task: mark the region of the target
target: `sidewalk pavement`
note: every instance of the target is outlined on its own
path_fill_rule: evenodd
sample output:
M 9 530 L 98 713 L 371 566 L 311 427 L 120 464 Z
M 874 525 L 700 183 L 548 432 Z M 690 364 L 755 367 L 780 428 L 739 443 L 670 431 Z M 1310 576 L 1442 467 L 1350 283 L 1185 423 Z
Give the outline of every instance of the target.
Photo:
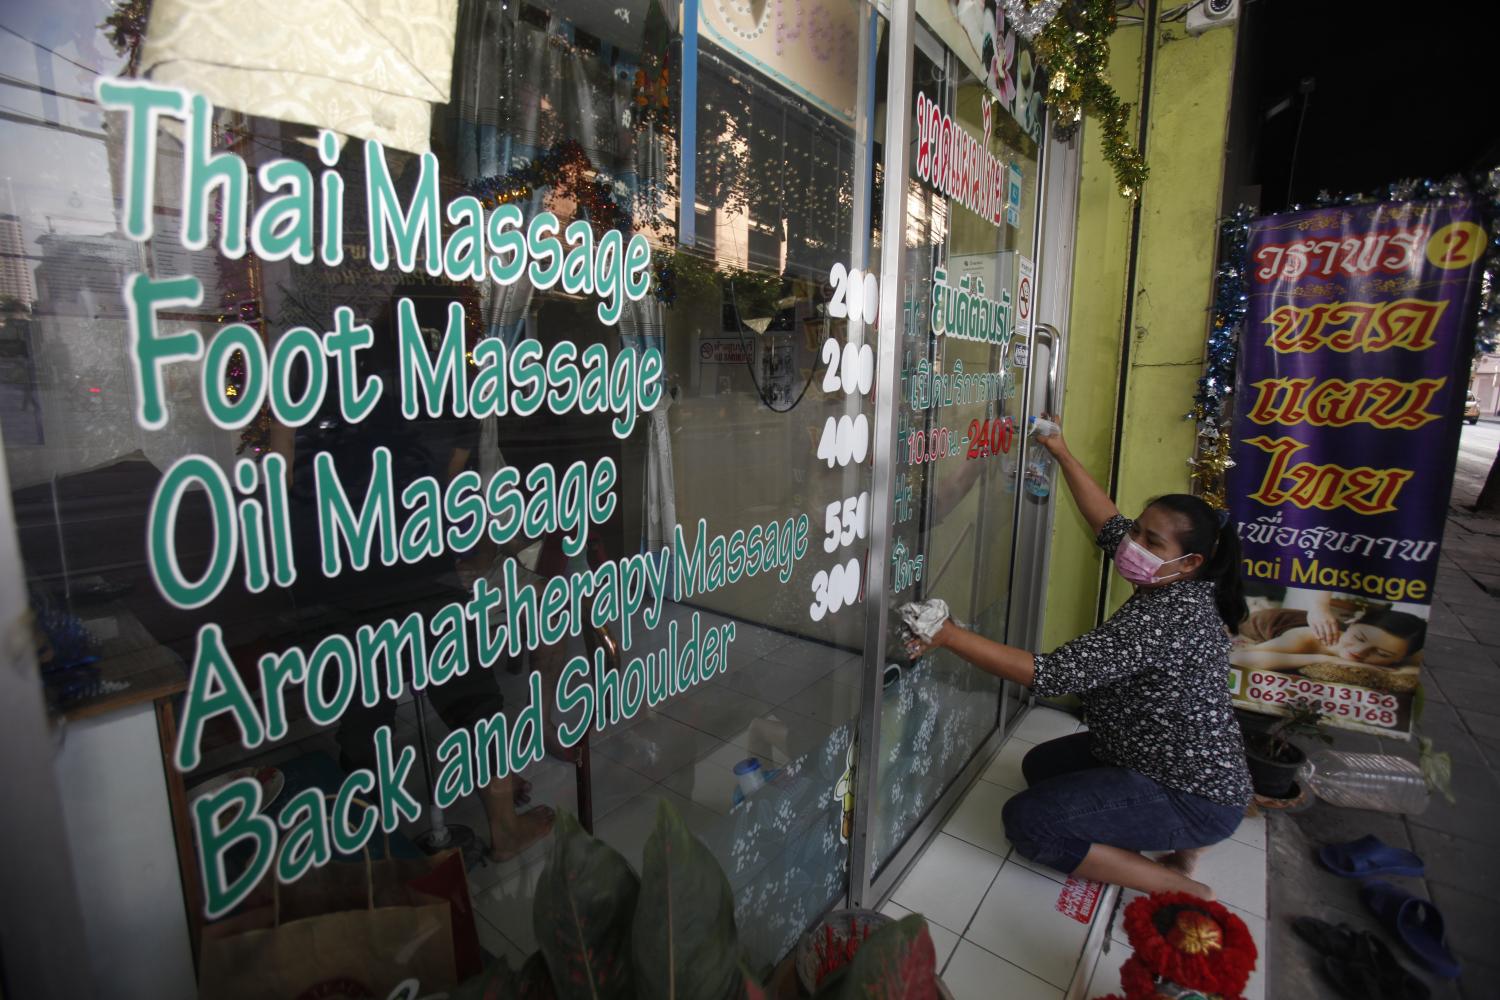
M 1423 814 L 1412 816 L 1335 808 L 1320 802 L 1304 813 L 1271 815 L 1268 826 L 1269 996 L 1287 1000 L 1334 995 L 1318 970 L 1319 956 L 1291 931 L 1291 918 L 1304 914 L 1377 932 L 1406 964 L 1430 983 L 1438 1000 L 1495 1000 L 1500 994 L 1500 865 L 1495 862 L 1500 849 L 1500 519 L 1479 517 L 1458 506 L 1458 495 L 1446 531 L 1427 639 L 1423 676 L 1426 704 L 1418 729 L 1452 757 L 1454 805 L 1436 795 Z M 1465 968 L 1457 983 L 1439 979 L 1418 968 L 1397 940 L 1380 929 L 1358 898 L 1358 881 L 1338 878 L 1319 867 L 1313 852 L 1321 844 L 1351 840 L 1369 833 L 1418 853 L 1426 863 L 1426 878 L 1390 880 L 1435 903 L 1445 917 L 1449 942 Z M 1337 732 L 1335 749 L 1396 754 L 1416 760 L 1417 743 Z

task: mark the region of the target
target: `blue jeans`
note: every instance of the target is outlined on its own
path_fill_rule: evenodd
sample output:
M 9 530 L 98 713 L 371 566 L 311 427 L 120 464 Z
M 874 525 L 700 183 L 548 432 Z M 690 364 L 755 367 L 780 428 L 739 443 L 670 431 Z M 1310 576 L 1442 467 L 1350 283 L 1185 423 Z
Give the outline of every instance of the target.
M 1091 754 L 1089 733 L 1083 732 L 1039 744 L 1025 755 L 1021 766 L 1029 787 L 1008 800 L 1002 811 L 1005 833 L 1020 856 L 1068 874 L 1077 869 L 1092 844 L 1098 843 L 1135 851 L 1168 851 L 1208 846 L 1227 838 L 1243 819 L 1244 807 L 1225 805 L 1194 794 L 1171 789 L 1132 769 L 1106 765 Z

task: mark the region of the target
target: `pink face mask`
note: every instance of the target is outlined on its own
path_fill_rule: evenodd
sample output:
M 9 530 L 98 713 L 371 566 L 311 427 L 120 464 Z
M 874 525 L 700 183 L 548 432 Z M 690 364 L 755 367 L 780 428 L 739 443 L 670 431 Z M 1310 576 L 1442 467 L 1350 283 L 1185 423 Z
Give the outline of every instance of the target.
M 1156 574 L 1163 566 L 1189 557 L 1186 555 L 1167 562 L 1137 543 L 1127 536 L 1118 545 L 1114 555 L 1114 562 L 1117 569 L 1126 580 L 1138 585 L 1145 585 L 1163 581 L 1157 579 Z M 1182 573 L 1173 573 L 1164 579 L 1170 579 Z

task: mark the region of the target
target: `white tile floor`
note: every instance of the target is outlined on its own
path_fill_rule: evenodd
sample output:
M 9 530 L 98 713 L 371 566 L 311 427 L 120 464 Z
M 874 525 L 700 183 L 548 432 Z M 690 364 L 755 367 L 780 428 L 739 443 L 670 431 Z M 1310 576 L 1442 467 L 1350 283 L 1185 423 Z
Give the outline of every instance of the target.
M 885 910 L 899 916 L 916 911 L 928 917 L 945 983 L 958 1000 L 1081 1000 L 1119 990 L 1118 969 L 1131 952 L 1114 917 L 1111 942 L 1100 929 L 1093 948 L 1084 953 L 1091 929 L 1058 912 L 1055 906 L 1064 876 L 1015 856 L 1000 824 L 999 810 L 1010 796 L 1025 787 L 1019 760 L 1033 744 L 1080 730 L 1076 718 L 1041 706 L 1030 712 L 895 891 Z M 1224 904 L 1244 919 L 1262 952 L 1265 940 L 1265 823 L 1261 817 L 1247 818 L 1232 838 L 1205 851 L 1199 876 L 1213 885 Z M 1247 1000 L 1264 1000 L 1264 979 L 1259 968 L 1246 989 Z M 1094 921 L 1110 920 L 1111 914 L 1101 905 Z M 1135 893 L 1120 893 L 1119 908 L 1135 897 Z

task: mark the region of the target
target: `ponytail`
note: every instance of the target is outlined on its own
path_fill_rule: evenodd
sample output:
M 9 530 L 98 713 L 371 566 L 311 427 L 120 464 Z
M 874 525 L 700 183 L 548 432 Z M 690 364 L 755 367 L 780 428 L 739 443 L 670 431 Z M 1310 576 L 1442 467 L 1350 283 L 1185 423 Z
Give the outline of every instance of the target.
M 1221 617 L 1232 633 L 1248 615 L 1248 606 L 1245 599 L 1243 580 L 1241 574 L 1241 549 L 1236 528 L 1232 518 L 1226 518 L 1218 532 L 1214 552 L 1200 571 L 1199 578 L 1211 580 L 1215 586 L 1215 602 Z
M 1185 494 L 1167 494 L 1154 500 L 1146 506 L 1159 506 L 1184 518 L 1189 528 L 1177 538 L 1185 553 L 1201 555 L 1204 560 L 1194 578 L 1213 582 L 1216 608 L 1227 627 L 1233 632 L 1248 615 L 1241 573 L 1241 551 L 1235 524 L 1227 515 L 1221 520 L 1220 514 L 1200 498 Z

